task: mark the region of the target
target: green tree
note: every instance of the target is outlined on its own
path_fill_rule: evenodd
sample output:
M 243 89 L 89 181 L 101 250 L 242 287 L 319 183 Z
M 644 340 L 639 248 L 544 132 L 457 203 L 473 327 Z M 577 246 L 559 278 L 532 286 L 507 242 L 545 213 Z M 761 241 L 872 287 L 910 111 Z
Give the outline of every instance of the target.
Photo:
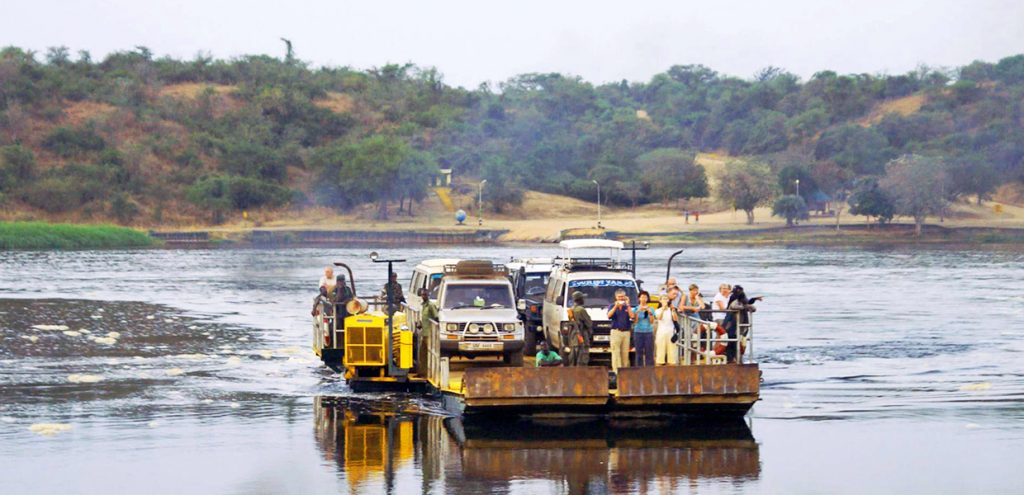
M 739 161 L 727 164 L 718 177 L 718 197 L 724 202 L 736 209 L 742 210 L 747 214 L 747 224 L 754 224 L 754 208 L 768 203 L 774 195 L 773 179 L 772 174 L 768 166 L 762 163 Z
M 968 154 L 953 158 L 947 162 L 947 171 L 948 177 L 955 177 L 956 181 L 950 181 L 951 192 L 955 194 L 974 195 L 978 205 L 982 205 L 982 200 L 990 195 L 1003 180 L 994 164 L 978 154 Z
M 0 192 L 12 190 L 20 184 L 24 184 L 31 181 L 35 176 L 37 167 L 34 153 L 28 148 L 19 144 L 0 147 Z
M 682 197 L 686 194 L 687 178 L 695 178 L 695 154 L 689 151 L 673 148 L 660 148 L 641 155 L 635 159 L 641 171 L 641 181 L 650 193 L 656 197 L 663 203 Z
M 522 204 L 524 192 L 519 180 L 519 175 L 514 172 L 513 167 L 506 162 L 503 157 L 493 155 L 485 158 L 481 166 L 483 179 L 487 180 L 483 194 L 485 201 L 489 203 L 495 212 L 501 213 L 510 206 L 517 206 Z
M 356 203 L 372 202 L 377 204 L 377 219 L 388 219 L 388 202 L 397 196 L 400 173 L 402 165 L 409 157 L 412 150 L 404 140 L 395 136 L 378 134 L 343 147 L 339 157 L 342 164 L 339 170 L 337 179 L 340 189 Z
M 886 175 L 879 181 L 879 185 L 892 199 L 896 214 L 912 217 L 915 223 L 915 235 L 920 236 L 926 216 L 943 214 L 948 206 L 946 191 L 950 190 L 944 165 L 940 159 L 918 155 L 906 155 L 890 162 L 886 167 Z
M 809 214 L 806 202 L 804 201 L 803 197 L 795 195 L 786 195 L 778 198 L 774 203 L 772 212 L 773 216 L 783 217 L 786 218 L 787 226 L 792 226 L 795 220 L 801 220 L 809 218 Z
M 873 129 L 862 127 L 856 124 L 848 124 L 825 131 L 819 139 L 814 152 L 814 157 L 818 160 L 830 160 L 845 168 L 849 169 L 859 175 L 875 175 L 883 173 L 885 164 L 891 157 L 892 153 L 884 136 Z
M 396 190 L 399 203 L 399 211 L 406 211 L 408 215 L 413 216 L 412 201 L 421 202 L 427 197 L 430 179 L 438 173 L 438 167 L 435 159 L 430 153 L 421 151 L 411 150 L 404 160 L 400 163 L 396 185 Z M 402 205 L 408 199 L 408 208 Z
M 873 176 L 856 180 L 849 198 L 850 213 L 854 215 L 862 215 L 866 217 L 875 217 L 880 225 L 891 221 L 895 213 L 895 207 L 892 199 L 879 185 L 878 179 Z

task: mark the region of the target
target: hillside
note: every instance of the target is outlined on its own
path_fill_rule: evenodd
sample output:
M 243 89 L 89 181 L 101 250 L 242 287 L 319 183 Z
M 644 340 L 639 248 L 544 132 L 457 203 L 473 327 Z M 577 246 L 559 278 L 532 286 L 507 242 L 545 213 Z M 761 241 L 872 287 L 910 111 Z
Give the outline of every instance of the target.
M 906 152 L 937 157 L 952 177 L 950 197 L 993 197 L 1005 202 L 1019 201 L 1024 168 L 1024 54 L 993 63 L 977 62 L 953 71 L 919 71 L 897 76 L 841 75 L 824 70 L 805 82 L 780 69 L 766 69 L 748 81 L 720 74 L 702 66 L 675 66 L 645 82 L 598 85 L 560 74 L 526 74 L 513 77 L 496 88 L 469 90 L 447 86 L 437 69 L 392 64 L 365 71 L 340 68 L 312 69 L 297 59 L 250 56 L 232 60 L 154 58 L 146 49 L 111 54 L 102 61 L 69 58 L 67 49 L 52 49 L 43 57 L 12 47 L 0 50 L 0 218 L 79 222 L 111 222 L 140 226 L 196 226 L 244 220 L 272 223 L 289 219 L 348 218 L 371 222 L 420 223 L 424 215 L 446 223 L 450 215 L 427 186 L 439 168 L 452 169 L 458 183 L 452 201 L 475 216 L 475 184 L 487 178 L 486 216 L 501 219 L 578 216 L 593 208 L 599 182 L 609 216 L 618 208 L 651 212 L 697 205 L 706 211 L 729 209 L 730 204 L 714 199 L 720 175 L 738 163 L 763 163 L 778 177 L 775 194 L 790 194 L 794 177 L 802 181 L 801 195 L 830 194 L 885 172 L 885 163 Z

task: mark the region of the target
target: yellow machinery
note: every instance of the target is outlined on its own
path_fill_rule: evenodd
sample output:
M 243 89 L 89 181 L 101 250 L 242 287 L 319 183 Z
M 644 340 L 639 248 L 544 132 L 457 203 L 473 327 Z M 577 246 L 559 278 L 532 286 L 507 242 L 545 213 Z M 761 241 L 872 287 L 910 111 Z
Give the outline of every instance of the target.
M 375 377 L 379 378 L 401 376 L 405 376 L 413 366 L 413 332 L 409 329 L 404 312 L 396 312 L 393 317 L 392 339 L 387 339 L 388 325 L 388 317 L 382 313 L 374 312 L 365 314 L 349 316 L 345 320 L 343 365 L 346 369 L 346 378 L 350 380 L 356 377 Z

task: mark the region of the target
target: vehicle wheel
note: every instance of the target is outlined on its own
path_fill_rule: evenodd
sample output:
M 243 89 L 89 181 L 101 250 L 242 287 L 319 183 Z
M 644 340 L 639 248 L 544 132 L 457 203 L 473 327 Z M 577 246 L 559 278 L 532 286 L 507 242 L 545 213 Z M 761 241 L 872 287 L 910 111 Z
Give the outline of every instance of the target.
M 524 338 L 525 342 L 525 349 L 524 351 L 526 355 L 532 356 L 536 355 L 537 349 L 537 332 L 535 328 L 529 328 L 525 330 Z
M 523 351 L 516 351 L 518 352 L 507 353 L 503 354 L 503 362 L 507 365 L 518 367 L 522 367 L 523 365 L 524 355 Z

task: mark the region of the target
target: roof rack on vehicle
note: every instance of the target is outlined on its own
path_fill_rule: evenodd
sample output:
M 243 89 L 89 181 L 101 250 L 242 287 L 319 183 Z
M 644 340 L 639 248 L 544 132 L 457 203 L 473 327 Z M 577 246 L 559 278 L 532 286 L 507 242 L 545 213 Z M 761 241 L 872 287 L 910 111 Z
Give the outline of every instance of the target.
M 633 267 L 631 263 L 608 258 L 572 258 L 563 260 L 562 265 L 567 271 L 579 271 L 583 270 L 596 271 L 632 271 Z
M 508 270 L 505 265 L 495 264 L 486 260 L 463 260 L 454 265 L 450 264 L 444 266 L 444 274 L 462 277 L 491 278 L 498 276 L 504 277 L 508 277 Z

